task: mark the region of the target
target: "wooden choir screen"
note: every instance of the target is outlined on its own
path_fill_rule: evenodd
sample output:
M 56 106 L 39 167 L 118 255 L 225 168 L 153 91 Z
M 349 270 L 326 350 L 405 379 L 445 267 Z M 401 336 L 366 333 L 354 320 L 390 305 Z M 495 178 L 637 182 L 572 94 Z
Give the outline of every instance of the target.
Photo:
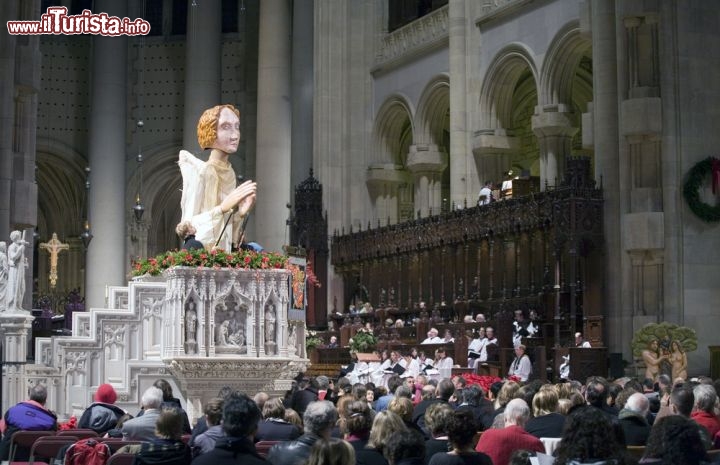
M 368 300 L 376 310 L 418 316 L 429 314 L 450 321 L 461 321 L 464 315 L 482 313 L 495 322 L 501 314 L 520 309 L 546 331 L 542 335 L 546 347 L 572 343 L 571 335 L 591 324 L 590 339 L 594 346 L 602 345 L 602 313 L 601 290 L 604 271 L 603 244 L 602 191 L 589 176 L 590 166 L 587 158 L 569 158 L 564 181 L 558 188 L 477 207 L 461 209 L 412 221 L 332 236 L 331 262 L 345 282 L 345 312 L 351 303 Z

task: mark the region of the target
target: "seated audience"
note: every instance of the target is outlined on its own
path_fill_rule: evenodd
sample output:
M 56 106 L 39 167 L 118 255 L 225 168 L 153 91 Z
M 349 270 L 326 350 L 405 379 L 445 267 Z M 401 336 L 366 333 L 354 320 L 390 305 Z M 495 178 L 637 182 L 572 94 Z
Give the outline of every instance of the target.
M 114 405 L 117 398 L 116 390 L 109 384 L 102 384 L 98 388 L 94 395 L 95 402 L 90 405 L 83 413 L 78 423 L 78 428 L 91 429 L 102 436 L 112 429 L 116 428 L 117 422 L 126 412 Z
M 647 420 L 647 415 L 649 407 L 649 400 L 643 393 L 635 393 L 630 396 L 625 404 L 625 408 L 622 409 L 619 414 L 619 423 L 623 430 L 625 438 L 625 444 L 629 446 L 644 446 L 650 433 L 650 426 Z
M 434 454 L 428 465 L 493 465 L 493 463 L 488 455 L 474 450 L 474 445 L 473 440 L 476 433 L 474 426 L 474 418 L 472 412 L 468 411 L 457 411 L 450 417 L 448 432 L 448 439 L 452 448 L 451 452 Z
M 305 465 L 346 465 L 355 463 L 355 452 L 352 446 L 343 440 L 334 438 L 322 439 L 316 442 L 312 447 L 310 455 Z
M 425 414 L 425 425 L 430 435 L 430 439 L 425 440 L 425 465 L 429 464 L 432 457 L 438 453 L 444 453 L 448 451 L 450 446 L 448 433 L 453 412 L 452 408 L 447 403 L 436 403 L 429 406 Z
M 699 430 L 694 422 L 680 415 L 669 415 L 655 422 L 648 438 L 644 457 L 640 460 L 639 464 L 668 465 L 699 465 L 708 459 L 706 451 L 699 434 Z
M 596 464 L 617 465 L 622 465 L 626 464 L 625 453 L 625 445 L 618 440 L 618 433 L 609 417 L 601 412 L 596 408 L 585 406 L 576 409 L 570 414 L 560 443 L 554 453 L 556 458 L 554 465 Z
M 472 412 L 475 423 L 476 431 L 482 431 L 490 427 L 494 419 L 494 409 L 492 404 L 489 400 L 485 398 L 482 388 L 477 385 L 470 385 L 462 390 L 462 398 L 460 403 L 457 408 L 458 411 L 465 410 Z
M 207 430 L 208 427 L 205 420 L 205 416 L 201 416 L 196 422 L 193 428 L 192 433 L 192 440 L 200 434 Z M 229 395 L 234 392 L 233 388 L 229 386 L 223 386 L 219 391 L 217 397 L 223 399 L 225 399 Z M 295 381 L 292 382 L 295 384 Z
M 425 453 L 422 435 L 409 431 L 405 432 L 398 432 L 394 433 L 387 439 L 384 451 L 384 455 L 389 465 L 422 465 Z
M 150 386 L 142 395 L 141 400 L 143 415 L 127 421 L 122 425 L 122 432 L 124 440 L 149 441 L 155 438 L 155 425 L 157 420 L 161 413 L 160 408 L 163 401 L 163 392 L 155 386 Z
M 366 448 L 356 451 L 356 465 L 386 465 L 387 461 L 383 455 L 386 443 L 386 439 L 395 432 L 408 432 L 407 428 L 400 417 L 394 413 L 387 411 L 380 412 L 375 416 Z
M 270 440 L 277 441 L 294 440 L 302 434 L 299 428 L 285 420 L 285 408 L 280 397 L 275 397 L 265 402 L 262 411 L 263 420 L 259 423 L 257 432 L 255 434 L 255 441 L 263 441 Z
M 340 415 L 343 420 L 341 426 L 341 430 L 345 435 L 345 440 L 349 442 L 356 451 L 363 449 L 367 446 L 373 421 L 371 410 L 366 402 L 362 400 L 353 400 L 345 405 L 344 412 Z
M 541 452 L 545 451 L 543 444 L 539 439 L 525 431 L 524 427 L 530 415 L 530 410 L 526 402 L 521 399 L 513 399 L 507 405 L 504 412 L 504 428 L 486 430 L 480 438 L 475 450 L 487 454 L 495 465 L 504 465 L 508 463 L 513 452 L 520 449 Z
M 691 414 L 691 419 L 706 429 L 710 438 L 713 438 L 720 429 L 720 422 L 714 410 L 718 399 L 713 386 L 706 384 L 700 384 L 694 387 L 693 392 L 695 400 L 693 410 Z
M 183 434 L 190 434 L 192 429 L 189 422 L 187 414 L 183 408 L 179 399 L 174 397 L 172 387 L 169 382 L 164 379 L 157 379 L 153 385 L 161 390 L 163 394 L 163 402 L 161 406 L 161 411 L 170 408 L 176 408 L 180 414 L 183 420 Z M 142 412 L 138 415 L 138 416 L 142 415 Z
M 297 391 L 292 395 L 289 406 L 300 415 L 303 416 L 306 408 L 312 402 L 319 400 L 318 396 L 319 386 L 317 379 L 312 377 L 305 388 Z
M 222 426 L 222 419 L 223 399 L 217 398 L 213 398 L 208 401 L 204 409 L 204 414 L 208 429 L 190 441 L 196 455 L 206 453 L 213 449 L 217 440 L 225 435 Z
M 154 436 L 141 444 L 127 445 L 117 450 L 116 454 L 130 453 L 137 455 L 135 463 L 141 464 L 186 465 L 191 461 L 191 450 L 182 440 L 183 422 L 182 414 L 176 408 L 170 408 L 162 411 L 157 418 Z
M 208 452 L 197 457 L 192 461 L 193 465 L 229 465 L 233 464 L 252 465 L 264 465 L 268 462 L 259 456 L 254 445 L 254 435 L 261 417 L 261 412 L 253 400 L 243 393 L 233 393 L 224 400 L 222 419 L 222 426 L 226 436 L 216 440 L 215 448 Z
M 39 431 L 47 430 L 52 431 L 57 430 L 57 418 L 55 414 L 45 408 L 45 404 L 47 399 L 47 390 L 45 386 L 41 384 L 37 384 L 29 389 L 29 400 L 20 402 L 14 406 L 8 409 L 3 418 L 4 422 L 4 428 L 2 440 L 0 442 L 0 460 L 8 460 L 9 456 L 11 437 L 15 432 L 28 430 Z M 15 460 L 28 460 L 30 451 L 18 448 L 15 455 Z
M 446 378 L 440 381 L 435 391 L 435 397 L 430 399 L 423 399 L 420 403 L 416 405 L 413 411 L 413 421 L 423 432 L 426 438 L 431 437 L 425 426 L 425 413 L 429 406 L 436 403 L 441 403 L 448 404 L 450 398 L 453 394 L 455 389 L 451 380 Z
M 566 420 L 564 416 L 557 412 L 559 403 L 558 396 L 553 386 L 545 385 L 535 395 L 532 401 L 534 418 L 529 419 L 525 426 L 525 430 L 529 433 L 538 438 L 558 438 L 562 436 L 563 429 Z
M 305 462 L 308 458 L 310 454 L 312 446 L 320 439 L 329 440 L 331 432 L 337 420 L 337 413 L 334 405 L 328 401 L 316 401 L 309 404 L 303 416 L 304 434 L 299 437 L 295 440 L 281 443 L 274 445 L 269 451 L 266 459 L 274 465 L 299 465 Z

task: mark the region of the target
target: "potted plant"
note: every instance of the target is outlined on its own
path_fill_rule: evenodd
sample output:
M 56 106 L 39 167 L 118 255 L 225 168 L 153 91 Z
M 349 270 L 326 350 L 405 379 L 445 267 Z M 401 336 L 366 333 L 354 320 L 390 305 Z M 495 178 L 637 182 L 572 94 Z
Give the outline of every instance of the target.
M 349 340 L 349 346 L 350 350 L 359 353 L 369 353 L 376 349 L 378 340 L 376 336 L 369 330 L 362 328 Z
M 312 363 L 319 363 L 319 358 L 318 353 L 315 349 L 320 346 L 324 344 L 322 339 L 318 336 L 315 331 L 309 331 L 305 343 L 306 349 L 306 353 L 308 357 Z

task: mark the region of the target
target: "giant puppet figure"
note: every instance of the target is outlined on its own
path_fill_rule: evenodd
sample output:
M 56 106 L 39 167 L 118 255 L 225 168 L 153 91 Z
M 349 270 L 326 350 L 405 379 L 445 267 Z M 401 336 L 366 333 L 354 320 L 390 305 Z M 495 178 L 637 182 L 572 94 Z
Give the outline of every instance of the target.
M 208 249 L 212 249 L 217 243 L 217 247 L 229 251 L 233 245 L 238 245 L 242 237 L 242 218 L 247 215 L 255 202 L 257 186 L 254 181 L 246 181 L 237 187 L 235 173 L 229 161 L 229 156 L 237 151 L 240 138 L 239 112 L 233 105 L 219 105 L 205 111 L 199 119 L 197 130 L 198 141 L 201 148 L 211 150 L 208 161 L 204 162 L 185 150 L 180 151 L 179 164 L 183 179 L 183 187 L 181 204 L 182 212 L 182 221 L 190 221 L 196 230 L 196 238 Z M 224 230 L 224 225 L 229 219 L 229 223 Z

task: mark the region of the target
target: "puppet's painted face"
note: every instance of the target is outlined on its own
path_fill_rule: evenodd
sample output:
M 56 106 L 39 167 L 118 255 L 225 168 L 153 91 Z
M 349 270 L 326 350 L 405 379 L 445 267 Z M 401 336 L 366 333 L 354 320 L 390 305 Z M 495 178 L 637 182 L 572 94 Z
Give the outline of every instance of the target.
M 227 108 L 223 108 L 219 115 L 217 129 L 217 136 L 215 141 L 211 148 L 219 150 L 226 153 L 231 154 L 236 152 L 240 141 L 240 124 L 238 116 L 234 112 Z

